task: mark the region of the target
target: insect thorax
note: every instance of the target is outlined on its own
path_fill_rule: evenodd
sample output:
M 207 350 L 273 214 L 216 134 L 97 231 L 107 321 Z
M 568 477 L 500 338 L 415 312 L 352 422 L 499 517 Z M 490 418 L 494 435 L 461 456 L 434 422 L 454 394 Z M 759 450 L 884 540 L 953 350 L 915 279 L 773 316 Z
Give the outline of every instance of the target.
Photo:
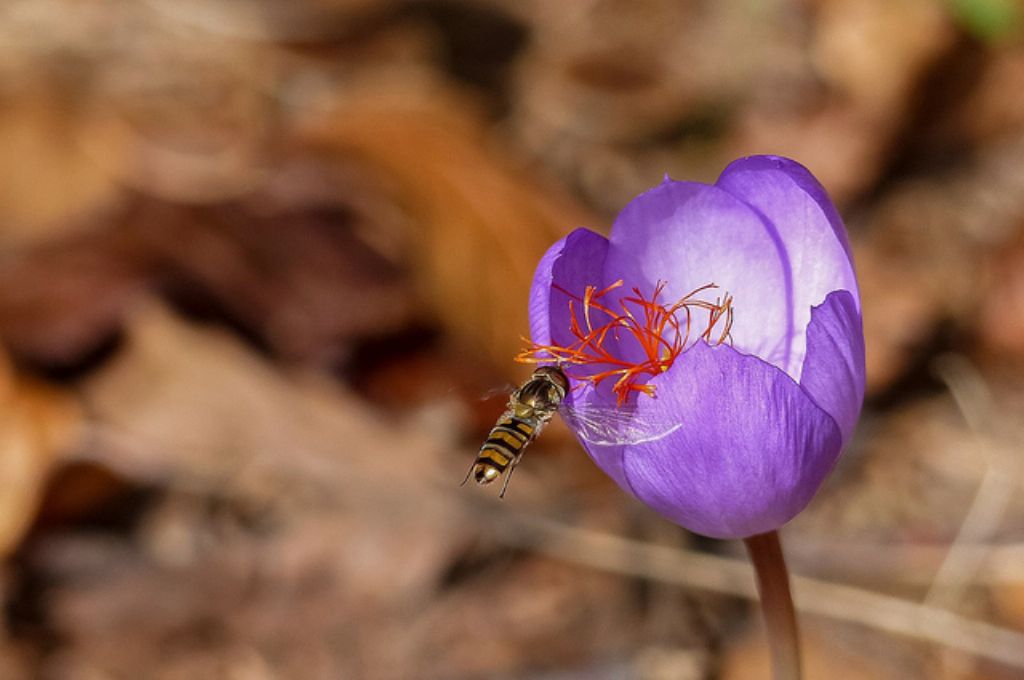
M 546 420 L 552 416 L 565 396 L 565 388 L 548 374 L 537 371 L 534 376 L 514 393 L 510 402 L 514 414 L 519 417 L 528 419 L 535 418 Z
M 542 403 L 537 402 L 533 403 L 529 403 L 520 402 L 512 405 L 512 416 L 515 418 L 528 421 L 537 421 L 548 422 L 557 410 L 557 403 L 546 402 Z

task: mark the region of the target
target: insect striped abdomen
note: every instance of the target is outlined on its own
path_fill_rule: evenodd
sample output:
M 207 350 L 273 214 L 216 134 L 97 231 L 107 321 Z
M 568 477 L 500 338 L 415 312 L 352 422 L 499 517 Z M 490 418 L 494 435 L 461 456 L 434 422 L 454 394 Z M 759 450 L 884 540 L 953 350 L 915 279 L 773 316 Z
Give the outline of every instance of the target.
M 489 463 L 502 474 L 509 464 L 516 459 L 529 440 L 534 428 L 527 422 L 514 416 L 510 416 L 499 421 L 491 431 L 478 456 L 478 463 Z

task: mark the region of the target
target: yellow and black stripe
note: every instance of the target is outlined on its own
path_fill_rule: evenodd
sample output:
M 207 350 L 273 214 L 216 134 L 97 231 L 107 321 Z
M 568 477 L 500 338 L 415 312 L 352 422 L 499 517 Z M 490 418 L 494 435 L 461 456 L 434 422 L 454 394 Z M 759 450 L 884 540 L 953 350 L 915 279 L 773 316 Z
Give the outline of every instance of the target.
M 501 474 L 516 460 L 524 448 L 531 440 L 535 432 L 535 426 L 524 419 L 513 416 L 508 416 L 500 420 L 490 432 L 477 457 L 476 463 L 491 466 Z

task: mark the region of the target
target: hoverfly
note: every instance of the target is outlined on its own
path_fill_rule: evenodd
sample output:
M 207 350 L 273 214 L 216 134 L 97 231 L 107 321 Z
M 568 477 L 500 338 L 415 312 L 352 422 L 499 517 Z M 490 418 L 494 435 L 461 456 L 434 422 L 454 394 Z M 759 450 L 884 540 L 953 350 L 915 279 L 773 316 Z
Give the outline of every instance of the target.
M 598 446 L 612 446 L 641 443 L 659 439 L 682 427 L 680 423 L 659 422 L 650 416 L 643 417 L 623 409 L 606 407 L 571 405 L 564 402 L 569 389 L 569 382 L 564 372 L 555 366 L 541 366 L 535 370 L 531 377 L 511 394 L 506 411 L 501 415 L 487 437 L 462 483 L 466 484 L 471 475 L 479 485 L 487 485 L 506 475 L 498 497 L 504 497 L 512 474 L 525 449 L 551 420 L 557 410 L 580 439 Z

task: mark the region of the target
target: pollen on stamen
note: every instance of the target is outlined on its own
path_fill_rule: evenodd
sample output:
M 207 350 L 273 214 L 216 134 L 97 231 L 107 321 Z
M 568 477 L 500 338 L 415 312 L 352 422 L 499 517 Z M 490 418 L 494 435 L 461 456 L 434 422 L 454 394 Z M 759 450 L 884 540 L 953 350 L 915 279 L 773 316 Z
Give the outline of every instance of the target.
M 660 301 L 667 282 L 659 281 L 648 298 L 637 288 L 632 289 L 633 295 L 623 295 L 615 302 L 607 302 L 610 293 L 622 287 L 624 282 L 620 279 L 602 290 L 588 285 L 580 296 L 555 284 L 554 288 L 566 296 L 569 313 L 569 332 L 574 339 L 569 345 L 529 343 L 528 347 L 516 357 L 517 361 L 528 363 L 555 363 L 571 377 L 597 386 L 607 380 L 614 379 L 612 389 L 620 406 L 635 392 L 654 397 L 655 388 L 646 380 L 669 369 L 680 355 L 695 342 L 702 340 L 710 344 L 731 343 L 731 329 L 733 321 L 733 299 L 727 293 L 711 302 L 703 297 L 709 291 L 718 289 L 713 283 L 695 289 L 669 305 Z M 640 360 L 632 360 L 622 357 L 618 349 L 624 333 L 640 348 Z M 616 340 L 609 348 L 609 338 Z

